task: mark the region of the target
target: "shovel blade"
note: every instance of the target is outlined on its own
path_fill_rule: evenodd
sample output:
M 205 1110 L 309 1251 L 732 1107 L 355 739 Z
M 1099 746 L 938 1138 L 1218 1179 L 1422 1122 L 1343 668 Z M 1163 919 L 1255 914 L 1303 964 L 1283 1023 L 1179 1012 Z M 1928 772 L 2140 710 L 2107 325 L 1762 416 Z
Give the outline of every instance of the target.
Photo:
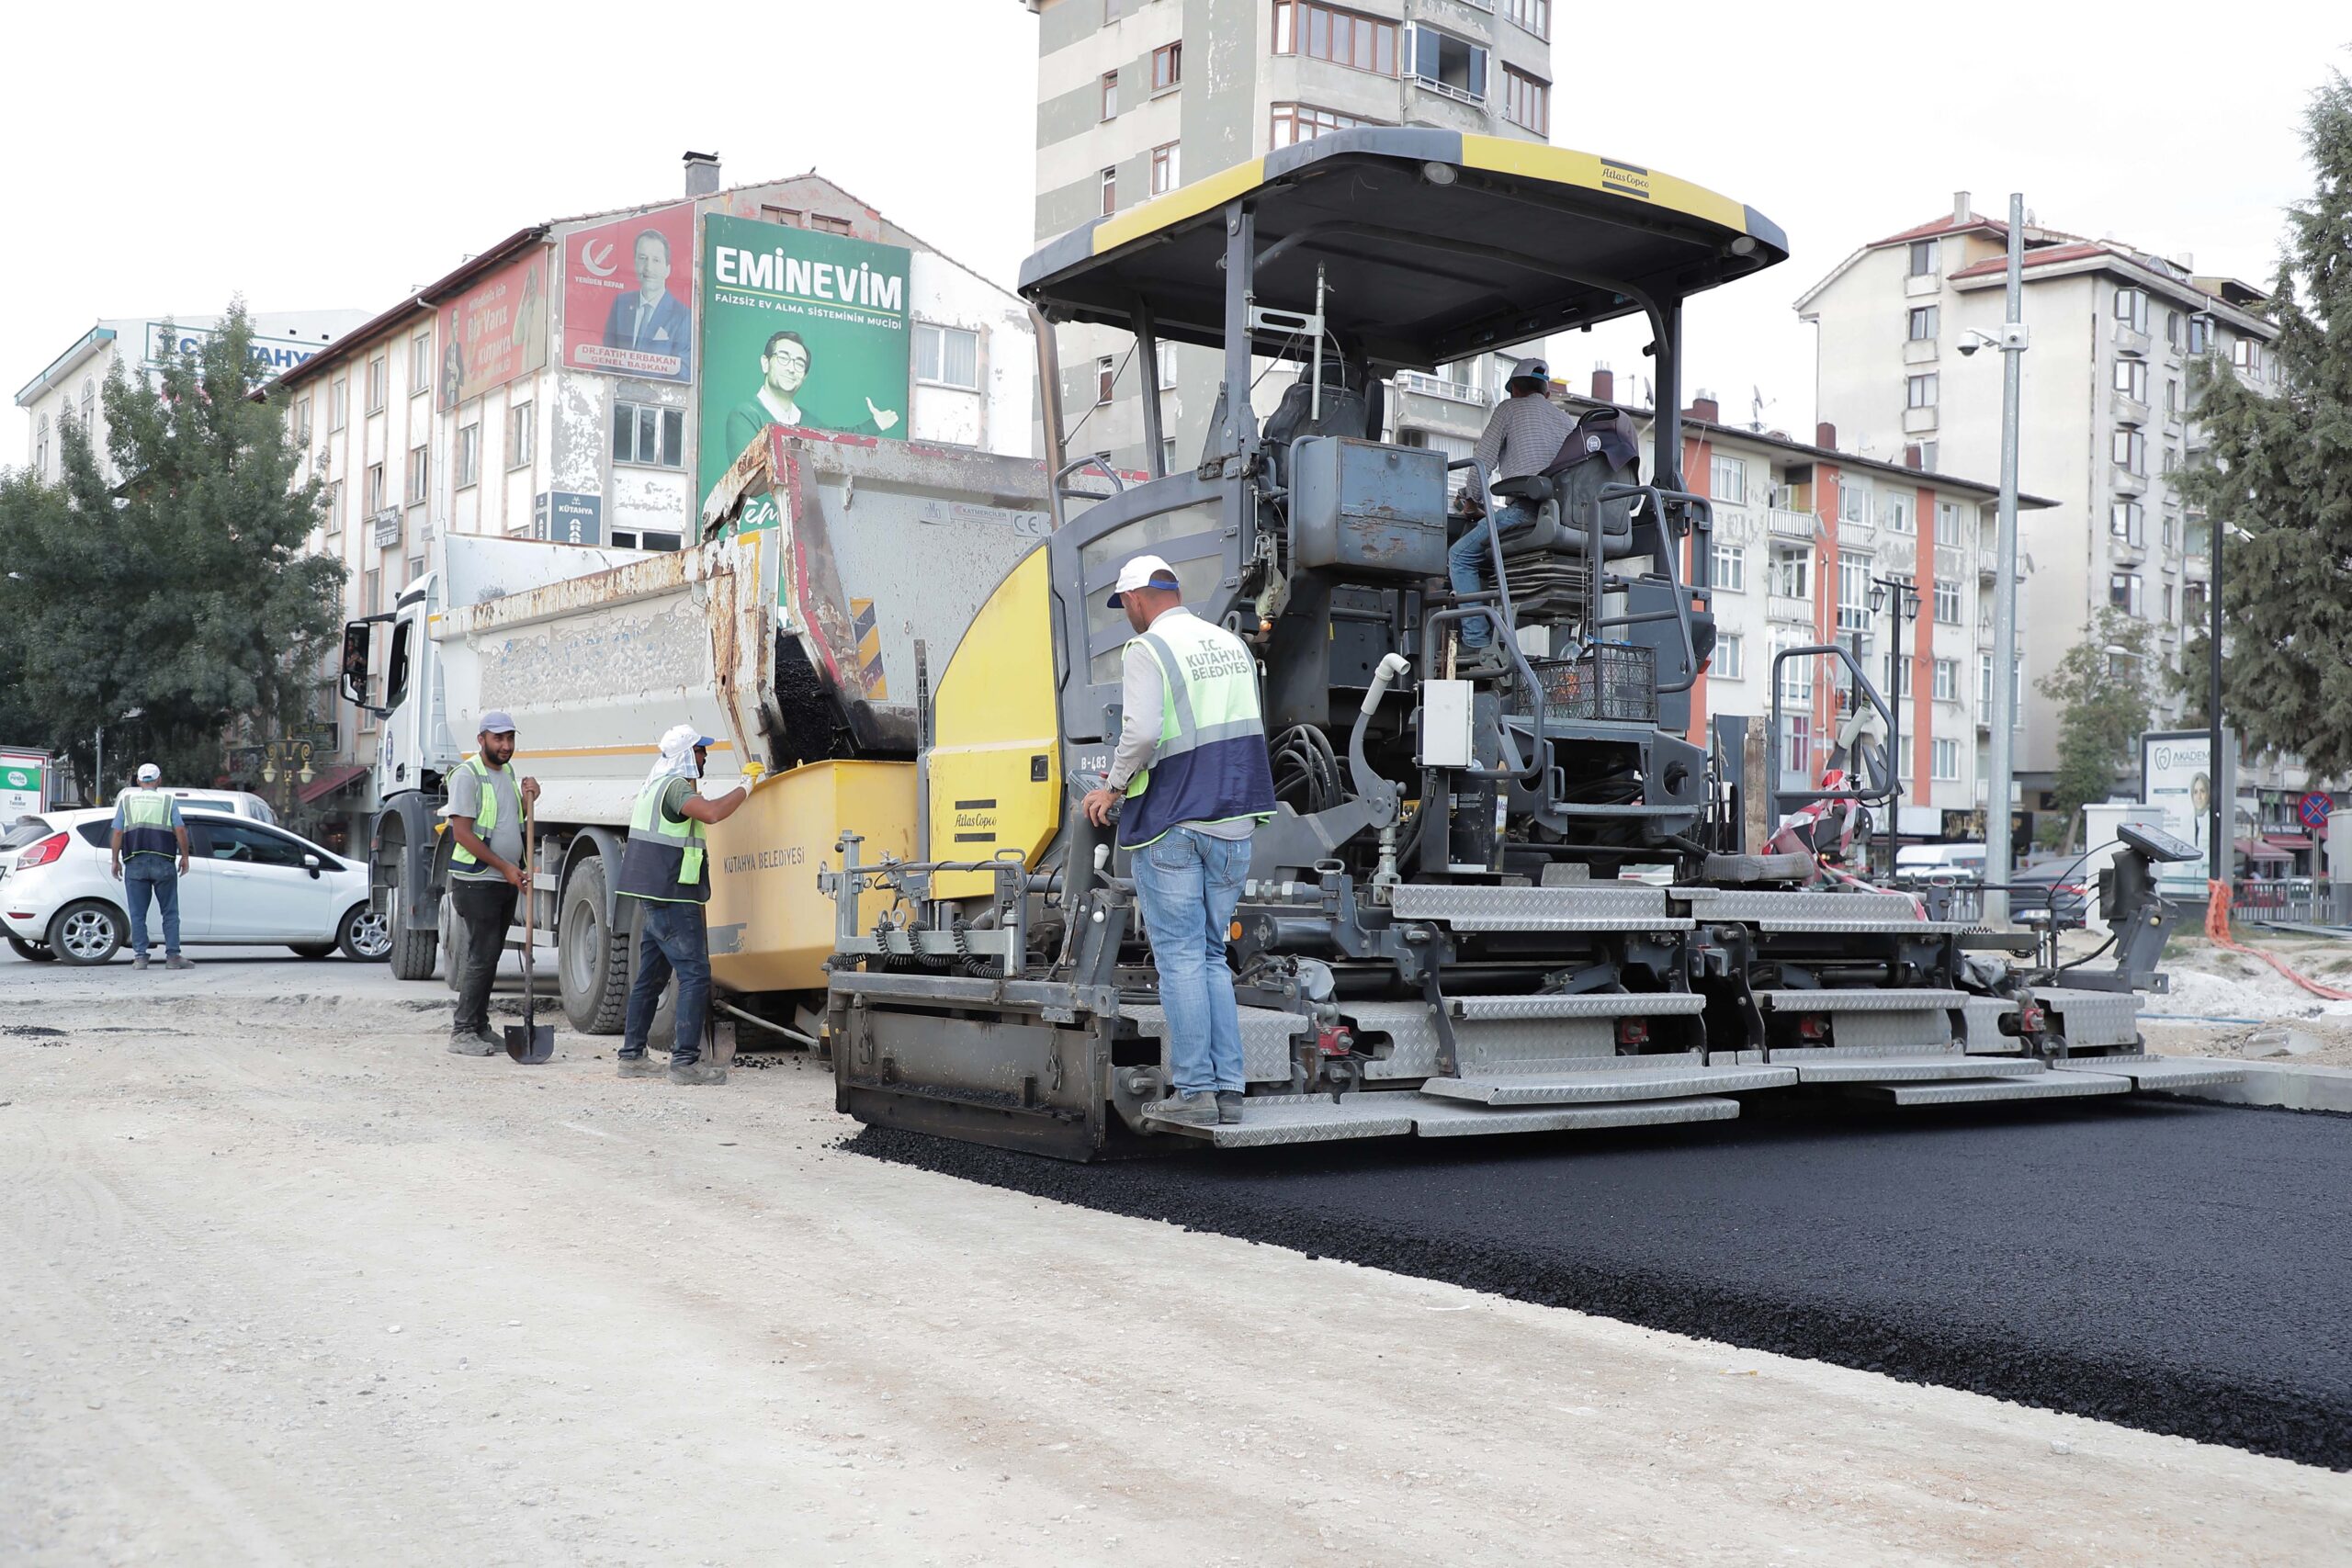
M 507 1055 L 516 1063 L 534 1065 L 550 1060 L 554 1047 L 552 1024 L 503 1025 L 503 1032 Z

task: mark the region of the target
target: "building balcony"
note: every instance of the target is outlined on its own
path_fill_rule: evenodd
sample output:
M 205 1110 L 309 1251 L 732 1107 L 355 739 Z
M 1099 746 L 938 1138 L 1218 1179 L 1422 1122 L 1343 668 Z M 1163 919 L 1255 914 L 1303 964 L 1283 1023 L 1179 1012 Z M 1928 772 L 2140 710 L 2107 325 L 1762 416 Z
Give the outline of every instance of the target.
M 2211 581 L 2211 556 L 2199 553 L 2188 553 L 2181 558 L 2181 570 L 2184 581 L 2189 582 L 2205 583 Z
M 2114 333 L 2114 347 L 2118 354 L 2145 358 L 2154 345 L 2148 333 L 2135 330 L 2120 321 L 2116 323 Z
M 1905 281 L 1905 295 L 1906 299 L 1937 297 L 1941 291 L 1942 282 L 1940 276 L 1932 274 L 1924 276 L 1907 276 Z
M 1810 541 L 1815 536 L 1816 520 L 1812 513 L 1769 506 L 1764 512 L 1767 533 L 1776 536 Z
M 1420 372 L 1400 371 L 1394 377 L 1394 384 L 1399 391 L 1452 401 L 1478 409 L 1489 407 L 1493 400 L 1491 395 L 1476 385 L 1459 382 Z
M 1939 344 L 1935 338 L 1923 339 L 1906 339 L 1904 347 L 1904 363 L 1908 366 L 1932 365 L 1939 359 Z
M 1809 626 L 1815 626 L 1815 607 L 1811 600 L 1778 594 L 1767 594 L 1767 618 L 1771 622 Z
M 2150 411 L 2147 403 L 2120 391 L 2110 392 L 2109 412 L 2112 418 L 2119 423 L 2137 426 L 2143 426 L 2149 422 Z
M 2166 438 L 2176 440 L 2184 439 L 2186 433 L 2185 422 L 2177 413 L 2167 412 L 2163 422 L 2163 432 Z
M 2149 487 L 2147 475 L 2136 473 L 2120 466 L 2110 466 L 2110 486 L 2117 495 L 2133 498 L 2144 496 Z
M 1935 407 L 1906 408 L 1904 412 L 1902 429 L 1906 435 L 1919 435 L 1933 434 L 1939 427 L 1939 412 Z

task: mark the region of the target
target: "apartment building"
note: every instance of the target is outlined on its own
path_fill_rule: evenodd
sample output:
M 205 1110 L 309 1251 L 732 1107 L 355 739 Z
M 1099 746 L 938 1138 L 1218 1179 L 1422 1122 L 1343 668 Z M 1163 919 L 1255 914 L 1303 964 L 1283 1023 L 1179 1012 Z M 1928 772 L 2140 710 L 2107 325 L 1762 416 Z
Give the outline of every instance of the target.
M 328 492 L 324 517 L 311 547 L 345 563 L 345 615 L 383 613 L 429 566 L 436 536 L 485 532 L 571 544 L 673 550 L 695 537 L 704 476 L 735 457 L 723 435 L 763 387 L 764 322 L 740 343 L 713 335 L 714 293 L 701 256 L 717 234 L 813 253 L 831 240 L 894 248 L 858 254 L 903 268 L 904 333 L 863 356 L 879 363 L 896 353 L 907 400 L 885 433 L 913 441 L 1028 457 L 1037 455 L 1036 360 L 1033 320 L 1018 298 L 933 248 L 820 175 L 721 189 L 717 160 L 689 153 L 683 197 L 523 227 L 336 340 L 268 387 Z M 376 719 L 334 697 L 330 725 L 337 744 L 315 757 L 306 800 L 359 825 L 375 810 L 367 774 L 377 748 Z M 800 406 L 814 408 L 810 391 L 837 360 L 808 364 Z M 633 328 L 616 347 L 616 321 Z M 634 307 L 643 287 L 655 302 Z
M 2023 237 L 2022 318 L 2032 337 L 2023 361 L 2019 484 L 2055 502 L 2020 520 L 2019 676 L 2024 704 L 2017 761 L 2022 806 L 2044 810 L 2056 763 L 2060 705 L 2041 694 L 2037 682 L 2084 634 L 2095 612 L 2109 606 L 2149 624 L 2152 659 L 2177 670 L 2188 636 L 2207 622 L 2210 549 L 2205 520 L 2179 496 L 2177 476 L 2202 448 L 2188 393 L 2188 362 L 2214 354 L 2256 388 L 2275 388 L 2274 339 L 2262 292 L 2233 279 L 2196 275 L 2189 257 L 2166 258 L 2110 239 L 2091 240 L 2030 223 Z M 1984 343 L 2004 321 L 2007 223 L 1977 215 L 1962 191 L 1947 214 L 1859 248 L 1796 301 L 1800 318 L 1818 327 L 1817 412 L 1853 449 L 1883 460 L 1974 474 L 1998 473 L 2004 355 Z M 2178 720 L 2160 705 L 2159 728 Z
M 1360 126 L 1419 125 L 1543 141 L 1550 131 L 1552 0 L 1021 0 L 1038 19 L 1036 239 L 1040 243 L 1162 195 L 1180 185 L 1318 135 Z M 1203 449 L 1218 379 L 1214 354 L 1190 345 L 1162 344 L 1156 366 L 1135 365 L 1128 337 L 1100 327 L 1060 328 L 1063 407 L 1074 450 L 1107 450 L 1121 468 L 1148 470 L 1141 400 L 1148 387 L 1161 401 L 1164 465 L 1180 468 Z M 1501 387 L 1503 370 L 1491 357 L 1398 378 L 1389 405 L 1390 438 L 1468 454 Z M 1290 377 L 1280 369 L 1261 380 L 1253 395 L 1261 413 L 1272 411 Z

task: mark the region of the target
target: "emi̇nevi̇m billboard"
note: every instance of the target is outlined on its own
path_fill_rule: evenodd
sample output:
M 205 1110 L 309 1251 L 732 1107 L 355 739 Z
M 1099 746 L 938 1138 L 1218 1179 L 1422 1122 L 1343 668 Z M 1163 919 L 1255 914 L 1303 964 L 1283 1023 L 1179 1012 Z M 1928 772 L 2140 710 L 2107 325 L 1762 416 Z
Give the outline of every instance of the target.
M 703 352 L 698 395 L 697 504 L 744 448 L 775 423 L 898 439 L 906 436 L 910 380 L 909 271 L 911 253 L 908 249 L 715 213 L 704 219 L 700 281 Z

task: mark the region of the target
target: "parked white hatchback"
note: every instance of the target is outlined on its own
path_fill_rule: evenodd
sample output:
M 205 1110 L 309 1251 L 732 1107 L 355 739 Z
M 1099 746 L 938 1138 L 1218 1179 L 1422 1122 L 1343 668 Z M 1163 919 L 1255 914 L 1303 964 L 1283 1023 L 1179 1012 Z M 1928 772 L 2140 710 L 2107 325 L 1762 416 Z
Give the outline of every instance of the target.
M 390 951 L 390 929 L 371 902 L 368 868 L 253 818 L 183 810 L 190 840 L 190 868 L 178 884 L 182 946 L 285 944 L 302 956 L 323 958 L 339 949 L 355 961 L 381 961 Z M 0 844 L 0 930 L 20 957 L 83 964 L 105 964 L 129 942 L 130 928 L 122 885 L 110 873 L 111 809 L 50 811 L 19 819 Z M 153 951 L 162 951 L 161 914 L 151 906 L 147 918 Z

